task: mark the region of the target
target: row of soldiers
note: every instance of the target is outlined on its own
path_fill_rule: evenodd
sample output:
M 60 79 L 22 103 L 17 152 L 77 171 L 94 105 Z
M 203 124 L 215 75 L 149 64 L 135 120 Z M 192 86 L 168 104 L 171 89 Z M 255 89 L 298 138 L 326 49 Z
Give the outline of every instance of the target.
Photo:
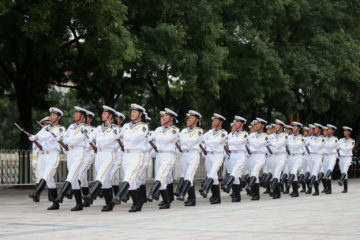
M 204 156 L 207 176 L 199 191 L 201 196 L 206 198 L 211 189 L 212 195 L 209 200 L 211 204 L 221 203 L 221 198 L 218 172 L 224 161 L 227 173 L 221 189 L 228 194 L 232 190 L 232 202 L 241 202 L 240 191 L 245 187 L 252 200 L 260 200 L 260 186 L 265 187 L 268 194 L 275 199 L 280 198 L 282 192 L 287 193 L 292 185 L 292 197 L 299 197 L 298 187 L 300 182 L 309 195 L 315 189 L 314 195 L 319 195 L 319 182 L 323 182 L 325 193 L 332 194 L 331 177 L 337 158 L 340 159 L 341 178 L 338 185 L 344 185 L 344 192 L 347 192 L 347 172 L 352 160 L 352 152 L 355 142 L 350 136 L 352 128 L 344 126 L 344 138 L 338 140 L 334 135 L 336 127 L 330 123 L 326 126 L 316 123 L 304 128 L 301 123 L 293 121 L 291 127 L 278 119 L 272 124 L 268 125 L 266 120 L 259 118 L 251 122 L 249 132 L 244 130 L 247 119 L 235 115 L 230 134 L 222 126 L 226 118 L 214 112 L 212 119 L 212 129 L 204 133 L 200 126 L 201 114 L 193 110 L 188 110 L 186 127 L 180 131 L 176 126 L 177 120 L 176 112 L 166 107 L 161 113 L 161 126 L 152 131 L 148 130 L 151 119 L 142 105 L 131 104 L 131 121 L 123 125 L 125 115 L 104 104 L 101 118 L 102 124 L 96 128 L 90 125 L 95 114 L 78 106 L 74 107 L 74 122 L 66 129 L 58 123 L 64 113 L 60 109 L 53 107 L 49 109 L 50 116 L 42 120 L 43 127 L 37 134 L 28 137 L 34 144 L 33 154 L 34 164 L 38 158 L 35 172 L 38 180 L 34 191 L 29 196 L 37 203 L 43 189 L 47 186 L 50 199 L 53 203 L 47 210 L 59 209 L 59 204 L 63 202 L 64 197 L 75 198 L 76 204 L 72 211 L 78 211 L 90 206 L 97 197 L 104 197 L 105 203 L 101 211 L 112 211 L 114 205 L 129 201 L 130 197 L 133 203 L 129 212 L 141 211 L 143 204 L 162 198 L 159 209 L 168 209 L 175 196 L 187 206 L 196 206 L 196 195 L 194 185 L 194 177 L 200 162 L 200 158 Z M 60 151 L 66 152 L 68 174 L 61 191 L 57 192 L 54 176 L 60 160 Z M 152 165 L 152 159 L 155 159 L 155 181 L 147 195 L 145 180 L 147 168 Z M 175 193 L 173 187 L 172 171 L 179 156 L 181 167 L 181 177 Z M 87 172 L 94 161 L 96 181 L 90 190 L 87 180 Z M 122 169 L 124 177 L 119 185 L 119 170 Z

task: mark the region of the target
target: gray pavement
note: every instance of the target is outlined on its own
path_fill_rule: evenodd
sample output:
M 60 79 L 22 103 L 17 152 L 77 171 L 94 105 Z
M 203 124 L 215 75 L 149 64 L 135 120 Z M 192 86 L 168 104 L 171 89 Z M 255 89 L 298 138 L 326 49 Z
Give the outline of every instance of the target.
M 130 203 L 118 205 L 112 212 L 102 213 L 100 209 L 104 203 L 103 199 L 98 199 L 93 206 L 80 212 L 71 212 L 70 208 L 74 205 L 74 200 L 65 200 L 59 211 L 47 211 L 46 208 L 51 204 L 47 201 L 46 190 L 42 195 L 41 203 L 34 203 L 27 196 L 31 190 L 11 189 L 0 189 L 0 239 L 127 239 L 278 239 L 360 239 L 360 232 L 358 227 L 360 218 L 360 180 L 351 180 L 349 184 L 349 193 L 341 194 L 342 189 L 333 180 L 333 195 L 322 194 L 316 197 L 303 194 L 297 199 L 284 194 L 281 199 L 273 200 L 269 196 L 261 195 L 261 200 L 253 202 L 242 191 L 242 203 L 230 203 L 230 197 L 222 193 L 222 203 L 218 205 L 210 205 L 207 199 L 201 198 L 197 191 L 197 207 L 184 207 L 182 202 L 175 201 L 169 210 L 159 210 L 156 202 L 145 204 L 142 212 L 128 213 Z

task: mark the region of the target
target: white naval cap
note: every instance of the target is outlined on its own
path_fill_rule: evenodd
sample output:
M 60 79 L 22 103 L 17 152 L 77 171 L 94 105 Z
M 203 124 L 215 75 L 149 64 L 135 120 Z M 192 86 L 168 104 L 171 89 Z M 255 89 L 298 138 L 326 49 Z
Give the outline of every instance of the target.
M 211 118 L 212 120 L 217 119 L 222 120 L 220 121 L 224 121 L 227 119 L 221 115 L 217 113 L 213 113 L 213 117 Z
M 353 131 L 352 130 L 352 128 L 347 126 L 343 126 L 343 130 Z
M 266 129 L 271 129 L 272 128 L 271 123 L 270 125 L 266 125 Z
M 125 115 L 120 112 L 117 112 L 116 110 L 115 114 L 116 116 L 122 118 L 124 121 L 125 119 Z
M 283 125 L 281 126 L 285 127 L 285 123 L 282 121 L 278 119 L 275 120 L 276 124 Z
M 151 118 L 149 117 L 147 112 L 144 112 L 145 121 L 150 122 L 151 120 Z
M 200 119 L 202 118 L 200 117 L 202 117 L 200 113 L 194 110 L 189 110 L 187 114 L 185 114 L 189 117 L 190 116 L 194 116 Z
M 171 115 L 172 116 L 176 118 L 178 116 L 177 113 L 176 113 L 172 110 L 168 108 L 165 108 L 164 110 L 165 114 Z
M 141 111 L 142 112 L 146 112 L 146 109 L 140 105 L 138 104 L 134 104 L 136 103 L 130 105 L 132 110 Z
M 86 110 L 86 115 L 89 116 L 93 118 L 95 115 L 93 112 Z
M 315 128 L 314 124 L 309 124 L 309 128 L 311 128 L 315 129 Z
M 244 118 L 240 116 L 235 116 L 234 119 L 236 121 L 241 121 L 245 123 L 248 121 Z
M 59 109 L 55 107 L 50 107 L 49 110 L 50 113 L 55 113 L 61 116 L 63 116 L 63 112 Z
M 328 127 L 327 126 L 323 126 L 323 130 L 328 130 Z
M 38 122 L 42 123 L 46 122 L 50 122 L 50 120 L 49 116 L 47 116 L 43 118 Z
M 309 131 L 309 128 L 307 127 L 303 127 L 304 132 L 305 131 Z
M 318 123 L 314 123 L 315 128 L 322 128 L 323 130 L 324 126 Z
M 116 112 L 117 111 L 112 108 L 108 106 L 104 105 L 103 105 L 103 112 L 112 112 L 114 115 Z
M 291 129 L 292 131 L 293 127 L 290 125 L 285 125 L 286 130 L 287 129 Z
M 165 115 L 165 111 L 160 111 L 160 115 L 163 116 Z
M 337 127 L 331 124 L 327 124 L 327 127 L 330 128 L 334 129 L 335 131 L 337 128 Z
M 250 124 L 251 125 L 255 125 L 257 122 L 257 120 L 253 120 Z
M 87 110 L 83 108 L 78 106 L 74 106 L 75 111 L 78 112 L 82 113 L 82 114 L 86 115 Z
M 272 123 L 270 124 L 271 128 L 274 128 L 276 124 L 274 123 Z
M 261 118 L 257 117 L 256 119 L 257 123 L 259 122 L 263 124 L 267 124 L 267 121 Z
M 295 121 L 293 121 L 292 124 L 293 126 L 297 126 L 301 128 L 303 127 L 303 124 Z

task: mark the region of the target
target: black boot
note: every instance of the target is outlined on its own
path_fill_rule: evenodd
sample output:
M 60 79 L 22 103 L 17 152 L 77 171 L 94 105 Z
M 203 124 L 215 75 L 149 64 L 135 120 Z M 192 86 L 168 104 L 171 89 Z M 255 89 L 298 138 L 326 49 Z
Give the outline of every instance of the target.
M 100 181 L 96 181 L 90 192 L 85 196 L 83 196 L 83 199 L 85 203 L 90 205 L 94 202 L 93 201 L 98 194 L 98 193 L 101 189 L 101 187 L 102 185 Z
M 348 181 L 346 178 L 343 182 L 344 186 L 344 191 L 343 189 L 342 193 L 347 193 L 348 191 Z
M 83 197 L 84 196 L 86 196 L 89 192 L 89 188 L 87 187 L 82 187 L 81 189 Z M 83 207 L 89 207 L 90 205 L 91 204 L 85 203 L 85 201 L 82 203 Z
M 177 200 L 184 201 L 185 196 L 187 192 L 188 192 L 191 185 L 191 182 L 188 180 L 186 180 L 183 184 L 182 188 L 177 198 Z
M 185 206 L 195 206 L 196 204 L 196 199 L 195 190 L 194 186 L 191 186 L 188 191 L 189 201 L 185 202 L 184 205 Z
M 302 183 L 304 179 L 304 174 L 300 174 L 298 178 L 298 183 Z
M 331 170 L 328 170 L 324 178 L 328 180 L 331 178 L 332 172 Z
M 266 186 L 265 182 L 266 176 L 267 178 L 267 173 L 263 173 L 261 179 L 260 180 L 260 184 L 258 184 L 262 187 L 265 187 Z
M 310 176 L 310 172 L 306 172 L 304 178 L 303 182 L 305 183 L 309 180 Z
M 278 184 L 278 179 L 276 178 L 275 177 L 272 181 L 269 193 L 271 194 L 275 194 L 276 188 Z
M 72 199 L 73 191 L 70 185 L 70 188 L 66 191 L 64 195 L 66 198 L 71 200 Z
M 169 184 L 168 184 L 166 188 L 168 192 L 169 198 L 170 203 L 172 203 L 174 199 L 174 198 L 173 183 Z
M 284 184 L 286 182 L 288 175 L 285 173 L 283 173 L 280 178 L 280 179 L 279 183 L 282 184 Z
M 314 183 L 314 188 L 315 192 L 314 192 L 313 196 L 315 196 L 319 195 L 319 183 L 320 182 L 316 181 Z
M 160 191 L 159 190 L 155 192 L 153 196 L 153 200 L 154 198 L 157 202 L 159 200 L 160 196 Z
M 71 190 L 71 183 L 67 181 L 66 180 L 58 196 L 55 200 L 55 202 L 60 203 L 64 202 L 63 201 L 63 199 L 65 195 L 68 191 L 70 188 Z
M 160 190 L 160 194 L 164 202 L 165 203 L 158 208 L 160 209 L 169 209 L 170 207 L 170 203 L 168 194 L 167 190 Z M 148 199 L 149 201 L 149 198 Z
M 320 182 L 323 178 L 325 175 L 323 172 L 320 172 L 318 175 L 318 182 Z
M 310 177 L 312 178 L 310 178 L 308 187 L 311 188 L 312 188 L 312 187 L 316 180 L 316 176 L 314 175 L 312 176 Z
M 175 196 L 179 196 L 180 192 L 182 188 L 182 186 L 184 182 L 184 178 L 182 176 L 179 180 L 179 182 L 176 190 L 174 194 Z
M 230 173 L 226 173 L 226 175 L 222 182 L 221 187 L 222 189 L 222 187 L 227 181 L 230 176 Z
M 44 189 L 46 185 L 46 181 L 43 179 L 41 179 L 34 190 L 29 196 L 31 199 L 32 197 L 34 202 L 39 202 L 40 200 L 40 195 L 43 189 Z
M 268 183 L 267 182 L 266 189 L 263 193 L 265 194 L 269 194 L 270 192 L 271 185 L 272 184 Z
M 322 193 L 326 193 L 327 191 L 327 181 L 324 177 L 322 180 L 323 187 L 324 189 L 320 192 Z
M 339 186 L 342 186 L 345 180 L 346 176 L 346 174 L 344 173 L 342 173 L 341 177 L 338 182 Z
M 233 193 L 234 193 L 232 198 L 232 202 L 240 202 L 241 200 L 240 189 L 240 185 L 237 184 L 233 184 L 232 187 Z
M 202 192 L 200 193 L 203 198 L 206 198 L 209 190 L 213 184 L 214 180 L 211 178 L 207 178 L 206 183 L 205 181 L 204 185 L 202 189 Z
M 154 184 L 147 197 L 147 200 L 150 202 L 152 202 L 154 198 L 154 194 L 158 191 L 161 185 L 161 182 L 157 180 L 154 183 Z M 160 193 L 161 195 L 161 192 Z
M 267 187 L 269 185 L 272 178 L 273 177 L 271 173 L 268 173 L 266 176 L 265 180 L 264 181 L 264 186 Z
M 213 185 L 214 189 L 214 197 L 215 195 L 214 201 L 211 201 L 210 204 L 217 204 L 221 203 L 220 187 L 219 185 L 214 185 L 216 184 Z
M 76 202 L 76 204 L 74 208 L 71 208 L 71 211 L 78 211 L 83 210 L 82 199 L 82 197 L 81 190 L 73 190 L 73 192 Z
M 327 191 L 324 193 L 328 194 L 332 194 L 332 192 L 331 179 L 325 181 L 327 181 Z
M 148 202 L 147 201 L 146 189 L 146 185 L 144 184 L 145 185 L 140 185 L 139 191 L 139 195 L 143 202 L 144 203 Z
M 51 202 L 53 201 L 49 188 L 48 190 L 48 201 Z
M 98 192 L 96 197 L 103 198 L 104 197 L 104 193 L 102 189 L 101 188 L 99 192 Z M 95 197 L 95 199 L 96 199 L 96 198 Z
M 273 198 L 274 199 L 279 199 L 281 196 L 280 188 L 280 184 L 278 183 L 277 183 L 274 189 Z
M 133 203 L 129 211 L 130 212 L 134 212 L 141 211 L 141 208 L 139 202 L 140 198 L 139 200 L 140 195 L 139 197 L 139 191 L 137 190 L 129 190 L 130 196 L 133 202 Z
M 256 177 L 255 176 L 251 176 L 249 182 L 249 183 L 246 189 L 248 192 L 252 192 L 253 187 L 256 181 Z
M 113 192 L 112 188 L 107 188 L 109 189 L 102 189 L 103 191 L 101 192 L 103 192 L 106 205 L 100 210 L 103 212 L 112 211 L 114 207 L 113 198 Z
M 227 180 L 222 187 L 221 187 L 224 192 L 229 193 L 230 191 L 230 189 L 235 179 L 234 176 L 229 176 L 227 179 Z
M 291 186 L 293 181 L 294 181 L 295 177 L 295 174 L 290 174 L 290 176 L 287 182 L 287 186 L 291 187 L 289 186 Z
M 283 193 L 285 194 L 289 194 L 290 186 L 286 185 L 285 190 Z
M 256 182 L 253 186 L 253 192 L 251 200 L 260 200 L 259 184 L 257 183 Z
M 306 183 L 305 182 L 301 182 L 302 186 L 302 190 L 299 192 L 306 192 Z
M 58 210 L 59 208 L 59 203 L 58 203 L 54 201 L 53 200 L 53 204 L 49 207 L 48 206 L 47 210 Z M 50 189 L 51 194 L 52 198 L 53 199 L 55 200 L 56 199 L 58 195 L 57 193 L 57 189 L 55 187 L 54 189 Z
M 115 196 L 116 196 L 119 190 L 119 185 L 113 185 L 112 187 L 114 197 Z
M 298 186 L 298 182 L 297 181 L 293 181 L 292 183 L 293 191 L 293 195 L 292 193 L 291 197 L 299 197 Z
M 117 194 L 115 197 L 114 201 L 118 203 L 122 202 L 121 201 L 126 203 L 128 199 L 128 195 L 127 197 L 129 186 L 130 186 L 128 182 L 124 181 L 121 185 Z

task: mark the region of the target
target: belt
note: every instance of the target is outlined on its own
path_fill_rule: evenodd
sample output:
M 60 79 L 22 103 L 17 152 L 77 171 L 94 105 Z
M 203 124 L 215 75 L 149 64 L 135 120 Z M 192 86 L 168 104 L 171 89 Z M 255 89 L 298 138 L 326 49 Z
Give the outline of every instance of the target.
M 98 147 L 97 150 L 97 152 L 114 152 L 114 149 L 112 148 L 106 148 Z
M 206 153 L 211 154 L 222 154 L 223 152 L 209 151 Z
M 175 151 L 167 150 L 158 150 L 158 153 L 172 153 Z
M 198 150 L 193 150 L 195 149 L 191 150 L 184 149 L 183 152 L 191 153 L 192 152 L 198 152 Z
M 332 156 L 337 154 L 335 153 L 331 153 L 327 154 L 324 154 L 324 156 Z
M 290 154 L 290 156 L 291 156 L 304 155 L 301 153 L 294 153 Z
M 77 146 L 68 146 L 69 150 L 82 149 L 86 148 L 85 147 Z
M 235 150 L 230 150 L 232 154 L 233 153 L 245 153 L 245 151 Z
M 315 153 L 311 152 L 310 155 L 323 155 L 319 153 Z
M 251 152 L 251 154 L 265 154 L 265 153 L 258 151 L 253 151 L 255 152 Z
M 44 154 L 48 154 L 59 153 L 58 151 L 52 151 L 46 150 L 45 152 L 44 150 Z
M 282 152 L 276 152 L 278 153 L 274 153 L 272 154 L 276 156 L 280 155 L 284 155 L 286 153 Z
M 127 153 L 139 153 L 139 152 L 143 153 L 143 151 L 134 149 L 125 149 L 124 152 Z

